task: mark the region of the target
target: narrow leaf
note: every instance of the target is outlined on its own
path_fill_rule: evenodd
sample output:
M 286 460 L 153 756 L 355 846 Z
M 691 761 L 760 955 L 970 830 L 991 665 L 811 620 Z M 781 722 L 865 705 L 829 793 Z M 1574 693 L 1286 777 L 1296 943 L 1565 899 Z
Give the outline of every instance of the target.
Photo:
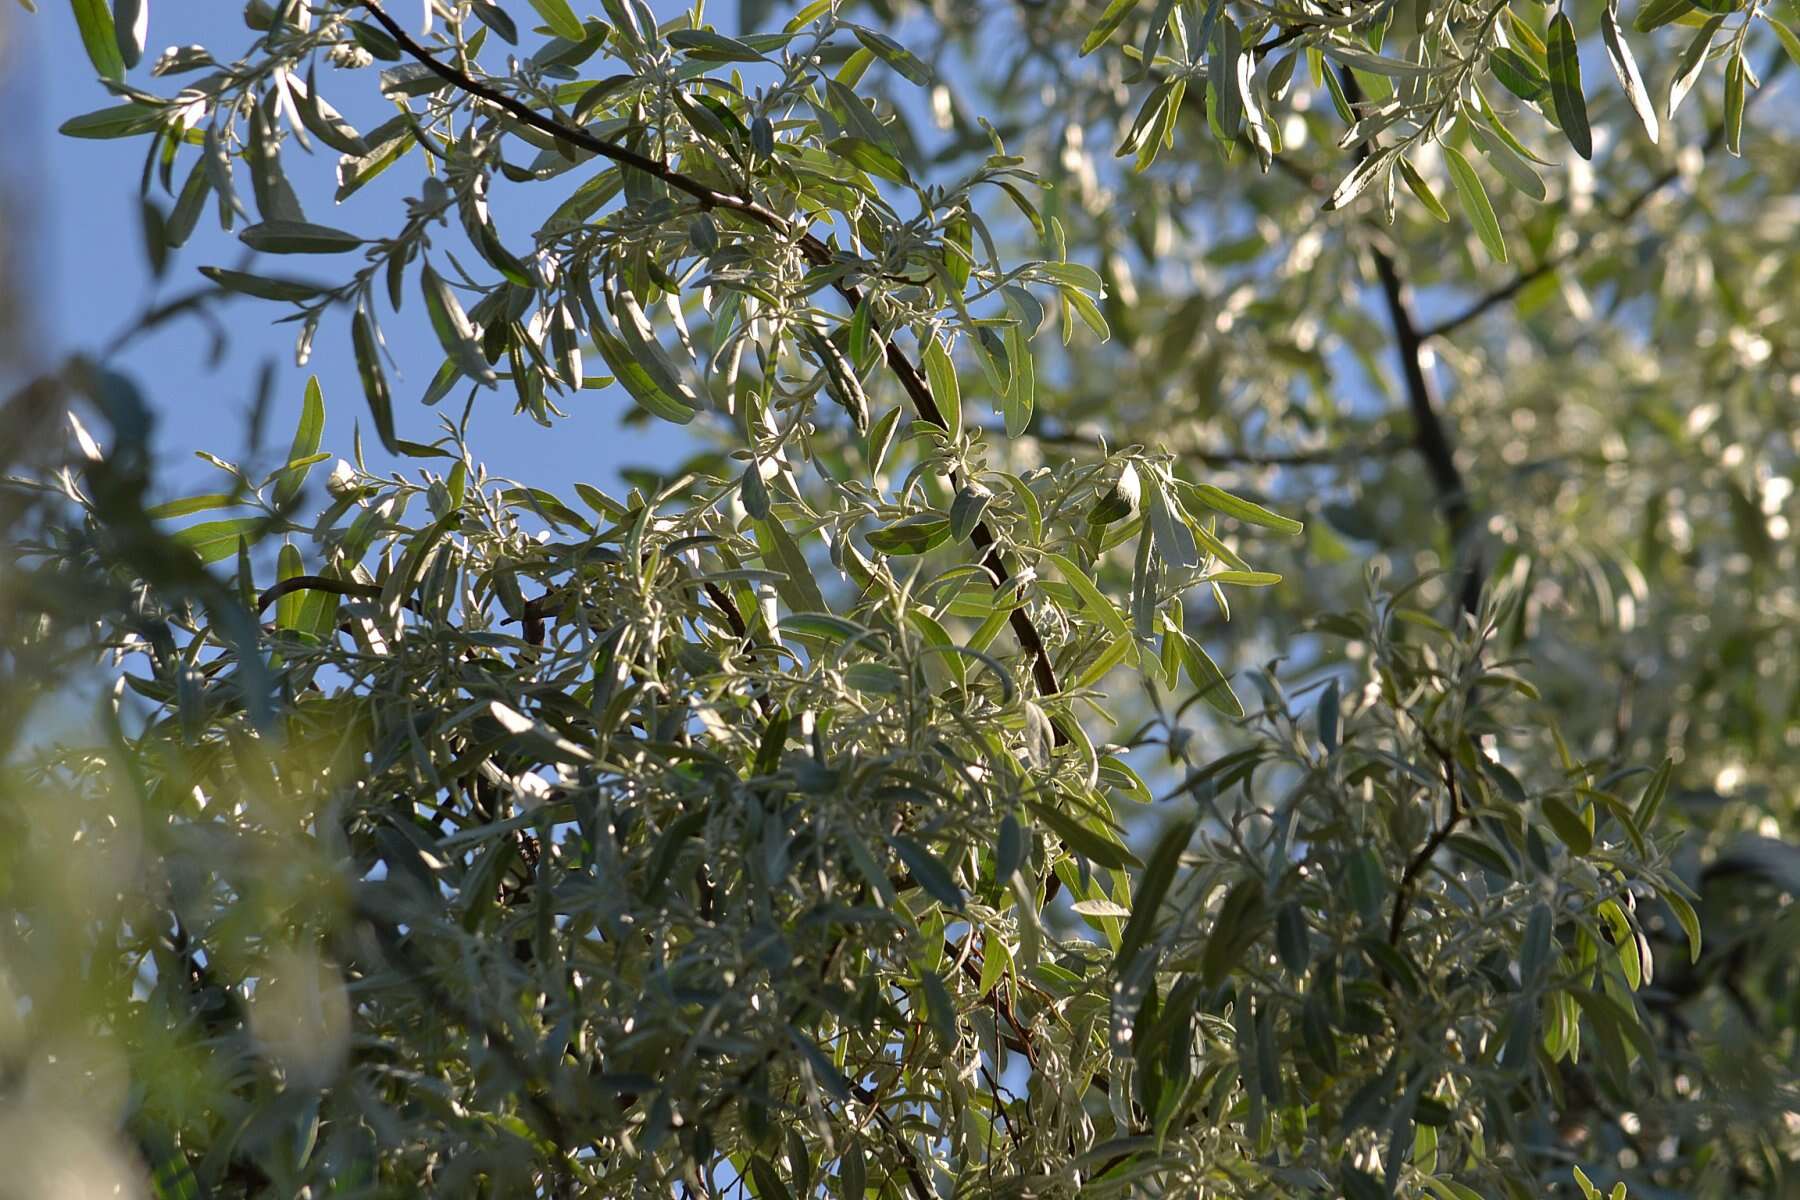
M 310 463 L 319 450 L 325 423 L 325 413 L 321 390 L 317 376 L 312 376 L 308 381 L 303 397 L 301 417 L 297 426 L 288 457 L 289 466 L 283 471 L 276 485 L 274 496 L 277 507 L 286 507 L 297 497 L 310 469 Z
M 377 433 L 385 448 L 391 453 L 398 453 L 392 409 L 391 393 L 379 359 L 379 349 L 374 325 L 366 310 L 359 307 L 352 321 L 352 345 L 356 365 Z
M 122 57 L 113 17 L 104 0 L 71 0 L 71 6 L 84 47 L 93 66 L 102 77 L 118 83 L 124 80 L 126 65 Z
M 1659 141 L 1660 129 L 1654 106 L 1633 55 L 1623 37 L 1617 18 L 1616 0 L 1605 8 L 1602 18 L 1602 34 L 1611 63 L 1627 97 L 1653 145 Z
M 1507 262 L 1507 249 L 1495 213 L 1477 174 L 1464 156 L 1452 147 L 1444 146 L 1443 151 L 1460 204 L 1483 244 L 1494 259 L 1501 263 Z
M 1551 21 L 1547 44 L 1549 73 L 1554 109 L 1572 146 L 1585 159 L 1592 159 L 1592 137 L 1582 89 L 1578 48 L 1572 24 L 1565 11 L 1559 11 Z
M 582 23 L 565 0 L 529 0 L 531 6 L 539 15 L 553 34 L 572 42 L 582 42 L 586 36 Z

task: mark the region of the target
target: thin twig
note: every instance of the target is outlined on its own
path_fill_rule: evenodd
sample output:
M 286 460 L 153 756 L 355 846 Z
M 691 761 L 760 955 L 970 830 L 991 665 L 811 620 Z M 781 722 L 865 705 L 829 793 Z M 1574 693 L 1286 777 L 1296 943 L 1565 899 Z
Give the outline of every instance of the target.
M 1016 1152 L 1022 1150 L 1022 1143 L 1019 1135 L 1013 1126 L 1000 1094 L 1000 1086 L 984 1063 L 980 1067 L 980 1072 L 988 1084 L 993 1098 L 994 1108 Z
M 703 208 L 734 211 L 793 241 L 814 266 L 830 265 L 836 255 L 825 242 L 752 198 L 720 191 L 657 160 L 541 114 L 528 105 L 434 57 L 374 0 L 361 0 L 363 6 L 406 54 L 460 90 L 494 104 L 529 126 L 567 144 L 643 172 L 698 201 Z M 923 373 L 891 338 L 885 345 L 885 359 L 922 420 L 946 431 L 950 427 L 932 396 Z M 1012 610 L 1008 620 L 1021 646 L 1031 658 L 1034 680 L 1041 695 L 1052 696 L 1061 690 L 1047 647 L 1023 605 Z M 1012 578 L 989 526 L 978 522 L 971 538 L 1001 591 Z M 833 286 L 853 311 L 862 301 L 860 289 L 843 278 Z M 952 484 L 960 489 L 962 480 L 952 472 Z
M 1426 870 L 1436 853 L 1461 823 L 1465 814 L 1455 773 L 1454 759 L 1434 741 L 1430 744 L 1439 761 L 1441 773 L 1448 791 L 1450 809 L 1445 822 L 1434 831 L 1404 869 L 1397 888 L 1390 921 L 1388 941 L 1390 946 L 1398 947 L 1411 901 L 1411 896 L 1420 875 Z

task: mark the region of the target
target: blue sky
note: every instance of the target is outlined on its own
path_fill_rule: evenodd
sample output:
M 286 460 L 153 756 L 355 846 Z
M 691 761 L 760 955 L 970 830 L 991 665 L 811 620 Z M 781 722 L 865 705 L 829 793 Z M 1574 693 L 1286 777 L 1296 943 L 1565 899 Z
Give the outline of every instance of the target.
M 70 351 L 98 352 L 148 307 L 204 283 L 197 266 L 250 267 L 247 250 L 208 213 L 158 282 L 151 275 L 140 230 L 138 185 L 148 139 L 93 141 L 62 137 L 55 130 L 67 118 L 117 103 L 94 78 L 67 5 L 52 0 L 30 17 L 8 3 L 0 16 L 7 79 L 0 92 L 9 117 L 0 152 L 18 207 L 9 237 L 23 254 L 29 293 L 36 302 L 39 367 Z M 160 416 L 156 439 L 165 467 L 165 494 L 215 490 L 220 477 L 191 453 L 202 448 L 236 460 L 248 443 L 248 414 L 262 362 L 273 362 L 277 374 L 259 462 L 274 465 L 289 441 L 308 374 L 319 375 L 329 411 L 324 448 L 348 456 L 353 421 L 361 420 L 370 467 L 392 464 L 373 436 L 351 358 L 346 315 L 323 325 L 307 368 L 294 365 L 295 326 L 274 324 L 288 306 L 244 298 L 219 311 L 231 325 L 226 353 L 216 365 L 210 361 L 212 335 L 191 318 L 165 325 L 110 361 L 135 379 Z M 513 412 L 511 391 L 484 392 L 476 403 L 470 441 L 490 470 L 558 490 L 579 479 L 613 491 L 621 465 L 670 465 L 690 443 L 685 432 L 660 423 L 623 431 L 616 420 L 631 403 L 618 389 L 579 392 L 559 404 L 570 417 L 549 429 Z M 311 220 L 372 236 L 398 227 L 403 196 L 416 192 L 420 178 L 416 155 L 339 207 L 332 202 L 337 154 L 318 146 L 310 157 L 289 142 L 282 160 Z M 416 403 L 442 358 L 419 303 L 415 269 L 401 313 L 379 311 L 396 367 L 390 370 L 399 436 L 423 442 L 437 435 L 437 413 Z M 242 51 L 251 37 L 233 0 L 183 0 L 152 5 L 149 51 L 129 81 L 168 95 L 186 78 L 152 79 L 148 67 L 164 46 L 199 42 L 223 60 Z M 349 117 L 383 110 L 373 71 L 338 74 L 321 68 L 320 89 Z M 346 255 L 265 259 L 265 272 L 336 281 L 349 275 L 359 260 Z M 497 224 L 512 244 L 525 243 L 542 201 L 525 210 L 516 187 L 500 184 L 493 201 Z M 539 190 L 558 201 L 581 180 L 573 174 Z M 444 411 L 459 412 L 465 388 L 444 403 Z M 177 167 L 177 187 L 195 151 L 188 150 Z M 166 211 L 172 200 L 155 190 Z

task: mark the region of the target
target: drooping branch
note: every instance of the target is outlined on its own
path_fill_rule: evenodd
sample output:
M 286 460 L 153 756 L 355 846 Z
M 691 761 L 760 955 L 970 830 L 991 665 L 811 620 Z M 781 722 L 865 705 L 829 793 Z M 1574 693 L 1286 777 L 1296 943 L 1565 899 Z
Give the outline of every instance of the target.
M 808 261 L 819 267 L 832 263 L 835 254 L 824 241 L 750 197 L 723 192 L 654 159 L 539 113 L 526 103 L 435 57 L 374 0 L 362 0 L 362 5 L 408 56 L 463 92 L 500 107 L 521 122 L 564 143 L 640 171 L 697 200 L 703 208 L 733 211 L 792 241 Z M 890 338 L 885 345 L 885 359 L 921 420 L 946 431 L 950 426 L 932 396 L 923 373 L 900 346 Z M 1047 647 L 1024 606 L 1013 608 L 1008 620 L 1019 643 L 1031 659 L 1034 680 L 1040 693 L 1050 697 L 1061 690 Z M 982 566 L 993 576 L 997 590 L 1004 590 L 1012 577 L 990 528 L 982 521 L 973 529 L 972 542 L 982 554 Z M 854 284 L 841 279 L 833 286 L 853 311 L 860 302 L 862 293 Z M 953 472 L 952 485 L 960 489 L 963 481 Z
M 1405 283 L 1393 258 L 1378 244 L 1370 247 L 1393 332 L 1413 427 L 1412 444 L 1425 465 L 1448 527 L 1453 554 L 1467 555 L 1461 567 L 1460 603 L 1470 614 L 1477 612 L 1483 573 L 1478 550 L 1468 541 L 1474 518 L 1465 483 L 1455 461 L 1453 449 L 1426 366 L 1426 350 Z M 1339 73 L 1346 99 L 1353 109 L 1363 98 L 1353 72 L 1346 66 Z M 1359 164 L 1373 152 L 1367 140 L 1356 147 Z

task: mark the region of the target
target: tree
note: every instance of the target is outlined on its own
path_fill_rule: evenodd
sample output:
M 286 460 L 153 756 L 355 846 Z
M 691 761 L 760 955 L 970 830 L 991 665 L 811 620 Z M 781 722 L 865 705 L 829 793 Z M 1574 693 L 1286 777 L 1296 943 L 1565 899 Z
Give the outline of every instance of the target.
M 37 1194 L 114 1184 L 155 1195 L 1093 1194 L 1530 1196 L 1595 1180 L 1643 1195 L 1782 1193 L 1796 1146 L 1787 909 L 1754 899 L 1795 889 L 1791 771 L 1799 693 L 1772 665 L 1793 661 L 1796 562 L 1783 507 L 1793 487 L 1792 122 L 1744 122 L 1797 44 L 1776 6 L 1653 0 L 1635 9 L 1493 3 L 806 6 L 784 23 L 753 2 L 738 33 L 632 1 L 500 3 L 248 3 L 248 50 L 173 48 L 136 84 L 151 6 L 76 2 L 89 57 L 120 103 L 66 123 L 74 136 L 145 139 L 151 253 L 174 253 L 209 208 L 256 254 L 316 257 L 317 268 L 201 265 L 206 287 L 147 321 L 254 297 L 298 324 L 298 359 L 346 344 L 363 384 L 357 411 L 406 471 L 329 458 L 323 390 L 305 385 L 290 453 L 263 467 L 219 461 L 220 491 L 153 505 L 148 401 L 117 371 L 83 358 L 18 394 L 20 415 L 78 399 L 73 460 L 9 464 L 7 907 L 2 1053 L 36 1110 L 12 1102 L 5 1140 Z M 616 494 L 490 477 L 466 434 L 470 405 L 503 394 L 540 422 L 588 388 L 695 431 L 695 455 Z M 386 172 L 415 172 L 405 211 L 344 230 L 302 210 L 295 147 L 334 150 L 340 201 Z M 428 322 L 444 355 L 424 402 L 464 401 L 431 441 L 394 389 L 383 324 Z M 43 736 L 27 720 L 111 654 L 94 726 Z M 549 194 L 548 218 L 514 226 L 505 191 Z

